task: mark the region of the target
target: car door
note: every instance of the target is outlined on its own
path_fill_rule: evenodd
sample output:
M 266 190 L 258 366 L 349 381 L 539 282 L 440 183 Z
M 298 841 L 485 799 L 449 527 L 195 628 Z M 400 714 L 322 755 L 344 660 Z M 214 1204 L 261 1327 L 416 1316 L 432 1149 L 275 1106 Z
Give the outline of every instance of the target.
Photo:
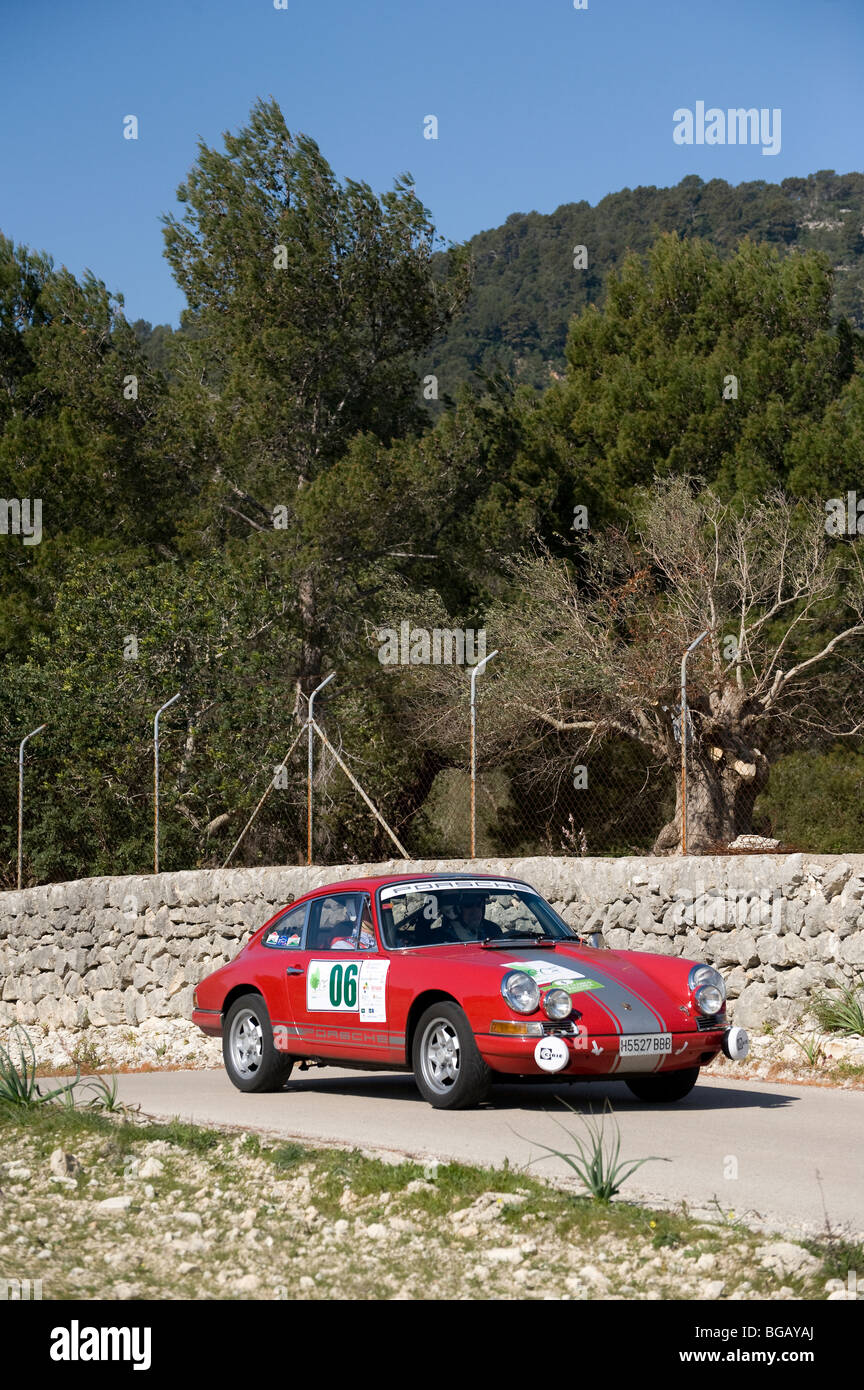
M 357 1061 L 384 1062 L 399 1060 L 398 1047 L 388 1032 L 387 1003 L 387 978 L 390 963 L 388 954 L 382 950 L 372 917 L 371 899 L 366 892 L 323 893 L 310 901 L 305 943 L 297 963 L 304 973 L 287 976 L 287 987 L 293 1019 L 308 1055 Z
M 259 941 L 257 949 L 261 957 L 262 974 L 266 977 L 267 987 L 264 991 L 271 1017 L 277 1048 L 281 1051 L 300 1051 L 296 1041 L 301 1037 L 293 1015 L 292 994 L 288 983 L 293 979 L 302 979 L 306 973 L 302 958 L 305 927 L 309 906 L 308 902 L 286 910 L 267 927 Z

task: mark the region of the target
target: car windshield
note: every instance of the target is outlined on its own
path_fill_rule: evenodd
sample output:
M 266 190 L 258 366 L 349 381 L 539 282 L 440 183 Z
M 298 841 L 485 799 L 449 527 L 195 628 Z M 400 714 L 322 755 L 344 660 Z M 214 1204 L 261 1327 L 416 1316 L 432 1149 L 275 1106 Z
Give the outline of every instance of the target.
M 379 891 L 379 915 L 385 947 L 389 949 L 441 945 L 527 941 L 532 942 L 575 939 L 575 934 L 537 893 L 527 885 L 497 881 L 466 886 L 458 880 L 431 881 L 389 885 Z

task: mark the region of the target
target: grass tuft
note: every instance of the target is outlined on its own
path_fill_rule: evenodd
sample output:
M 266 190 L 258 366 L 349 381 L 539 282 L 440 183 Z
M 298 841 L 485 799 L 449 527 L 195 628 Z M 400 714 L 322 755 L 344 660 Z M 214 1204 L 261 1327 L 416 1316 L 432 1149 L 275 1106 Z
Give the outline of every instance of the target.
M 812 1034 L 800 1036 L 790 1032 L 791 1038 L 801 1049 L 809 1065 L 814 1068 L 818 1067 L 824 1062 L 825 1058 L 823 1043 L 817 1034 Z
M 864 998 L 859 985 L 845 986 L 834 985 L 839 991 L 838 995 L 829 994 L 823 991 L 816 995 L 811 1005 L 811 1011 L 820 1027 L 827 1032 L 835 1032 L 848 1035 L 855 1034 L 864 1034 Z
M 584 1141 L 563 1127 L 560 1121 L 554 1120 L 576 1145 L 577 1153 L 569 1153 L 544 1144 L 538 1145 L 550 1155 L 559 1157 L 575 1172 L 595 1201 L 608 1202 L 616 1195 L 625 1181 L 642 1165 L 651 1161 L 671 1161 L 657 1156 L 626 1160 L 620 1159 L 621 1139 L 620 1131 L 610 1103 L 607 1098 L 599 1121 L 592 1115 L 581 1115 L 588 1131 L 588 1138 Z M 614 1126 L 614 1138 L 607 1139 L 604 1127 L 607 1114 Z M 578 1113 L 574 1107 L 561 1101 L 573 1113 Z
M 8 1050 L 0 1044 L 0 1101 L 26 1109 L 32 1109 L 60 1098 L 67 1107 L 74 1108 L 73 1089 L 80 1079 L 80 1069 L 73 1082 L 62 1085 L 49 1092 L 43 1092 L 36 1079 L 37 1067 L 35 1052 L 32 1041 L 25 1029 L 19 1027 L 13 1031 L 18 1047 L 18 1056 L 16 1062 L 11 1042 Z
M 815 996 L 809 1010 L 825 1033 L 864 1033 L 864 996 L 861 992 L 860 984 L 833 984 L 833 990 L 838 990 L 838 994 L 830 994 L 823 990 Z
M 276 1168 L 282 1171 L 286 1171 L 294 1167 L 306 1157 L 306 1151 L 302 1145 L 292 1142 L 281 1145 L 272 1151 L 268 1151 L 265 1155 L 269 1157 Z

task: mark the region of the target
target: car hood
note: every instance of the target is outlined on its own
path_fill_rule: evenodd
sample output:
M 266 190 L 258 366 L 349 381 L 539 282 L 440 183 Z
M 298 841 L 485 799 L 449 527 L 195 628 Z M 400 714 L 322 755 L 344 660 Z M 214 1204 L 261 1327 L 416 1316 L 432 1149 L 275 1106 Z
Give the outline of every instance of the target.
M 496 988 L 507 970 L 520 969 L 535 976 L 542 989 L 561 986 L 571 994 L 575 1010 L 590 1031 L 605 1032 L 648 1033 L 659 1031 L 686 1031 L 697 1028 L 687 985 L 689 971 L 696 961 L 650 953 L 591 948 L 576 944 L 558 945 L 554 950 L 529 946 L 510 948 L 449 945 L 423 950 L 422 955 L 480 971 L 486 976 L 482 989 Z

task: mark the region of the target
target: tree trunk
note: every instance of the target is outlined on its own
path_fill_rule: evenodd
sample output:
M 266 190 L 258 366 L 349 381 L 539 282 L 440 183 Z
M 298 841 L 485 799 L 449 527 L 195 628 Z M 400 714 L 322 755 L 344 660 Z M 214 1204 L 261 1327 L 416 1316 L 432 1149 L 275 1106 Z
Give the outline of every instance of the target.
M 736 738 L 729 740 L 726 748 L 705 745 L 691 748 L 687 769 L 687 853 L 707 853 L 716 847 L 725 847 L 739 835 L 751 832 L 753 809 L 756 798 L 767 785 L 769 774 L 769 763 L 760 750 L 747 747 Z M 681 788 L 680 767 L 676 771 L 676 817 L 666 825 L 658 836 L 653 848 L 654 854 L 669 854 L 681 851 Z
M 308 697 L 320 682 L 321 678 L 322 649 L 321 636 L 317 622 L 317 607 L 314 583 L 311 573 L 307 572 L 301 579 L 299 587 L 299 603 L 302 639 L 301 665 L 296 684 L 295 715 L 299 714 L 302 706 L 301 693 Z

